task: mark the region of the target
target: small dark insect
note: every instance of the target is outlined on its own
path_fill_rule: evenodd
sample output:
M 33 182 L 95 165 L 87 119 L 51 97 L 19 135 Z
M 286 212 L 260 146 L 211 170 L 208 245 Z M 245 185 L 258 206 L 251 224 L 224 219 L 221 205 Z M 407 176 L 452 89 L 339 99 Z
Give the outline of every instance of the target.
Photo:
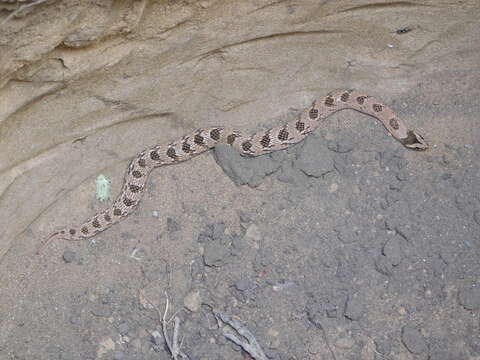
M 404 34 L 409 32 L 413 30 L 412 29 L 407 27 L 403 28 L 401 28 L 396 30 L 396 33 L 399 34 Z

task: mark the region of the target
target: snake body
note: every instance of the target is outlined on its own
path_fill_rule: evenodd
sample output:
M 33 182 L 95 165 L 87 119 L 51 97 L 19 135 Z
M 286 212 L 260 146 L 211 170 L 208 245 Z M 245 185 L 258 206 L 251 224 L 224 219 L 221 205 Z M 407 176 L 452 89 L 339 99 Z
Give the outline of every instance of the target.
M 315 101 L 297 117 L 283 125 L 252 134 L 246 134 L 238 130 L 222 127 L 202 128 L 177 140 L 166 145 L 156 145 L 139 153 L 130 163 L 125 179 L 122 191 L 110 207 L 92 217 L 80 225 L 67 227 L 54 233 L 43 241 L 38 252 L 54 239 L 77 240 L 91 237 L 107 229 L 131 213 L 138 205 L 144 192 L 148 176 L 153 169 L 160 166 L 178 163 L 187 160 L 212 148 L 219 144 L 226 144 L 231 146 L 241 153 L 253 156 L 258 156 L 284 149 L 303 140 L 306 136 L 317 128 L 321 121 L 337 111 L 345 109 L 353 109 L 372 116 L 380 120 L 391 135 L 407 148 L 415 150 L 426 150 L 428 146 L 423 137 L 413 130 L 409 129 L 404 121 L 398 118 L 392 110 L 371 96 L 352 90 L 345 90 L 334 92 Z

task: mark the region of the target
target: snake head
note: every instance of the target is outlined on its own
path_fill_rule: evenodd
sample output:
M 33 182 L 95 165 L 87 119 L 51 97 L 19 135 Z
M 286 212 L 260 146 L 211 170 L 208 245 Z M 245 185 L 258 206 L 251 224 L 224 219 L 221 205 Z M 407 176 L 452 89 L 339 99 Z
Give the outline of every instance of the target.
M 424 138 L 419 134 L 413 130 L 408 130 L 406 138 L 400 139 L 401 143 L 406 147 L 417 151 L 423 151 L 427 149 L 428 149 L 428 145 Z

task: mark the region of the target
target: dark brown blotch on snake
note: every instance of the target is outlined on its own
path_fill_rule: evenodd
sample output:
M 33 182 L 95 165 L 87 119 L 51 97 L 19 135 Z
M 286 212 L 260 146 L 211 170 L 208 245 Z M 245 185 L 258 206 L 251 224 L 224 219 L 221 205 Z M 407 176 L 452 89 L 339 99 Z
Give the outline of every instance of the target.
M 356 99 L 356 100 L 359 105 L 363 105 L 367 97 L 365 96 L 358 96 Z
M 150 152 L 150 158 L 155 161 L 156 161 L 160 160 L 160 156 L 158 152 L 155 150 L 154 150 Z
M 128 207 L 132 206 L 134 203 L 134 201 L 132 199 L 125 197 L 124 196 L 123 201 L 124 205 Z
M 247 140 L 242 143 L 242 149 L 247 152 L 249 152 L 253 145 L 251 142 L 252 141 Z
M 210 132 L 210 136 L 212 140 L 218 141 L 220 138 L 220 130 L 216 128 L 217 129 L 212 129 Z
M 194 143 L 198 145 L 204 145 L 204 137 L 199 134 L 196 134 L 194 137 Z
M 141 187 L 134 184 L 129 184 L 129 189 L 132 193 L 136 193 L 140 191 L 141 189 Z
M 278 134 L 278 140 L 283 141 L 287 141 L 289 138 L 289 133 L 284 127 L 283 130 L 282 128 Z
M 261 147 L 267 148 L 269 145 L 271 140 L 269 135 L 268 133 L 264 135 L 261 140 L 260 143 L 263 146 Z
M 132 171 L 132 176 L 136 178 L 141 178 L 143 176 L 141 172 L 137 170 L 133 170 L 135 171 Z
M 390 126 L 395 130 L 398 130 L 399 129 L 399 125 L 398 121 L 395 118 L 391 118 L 389 121 Z
M 182 151 L 188 154 L 189 153 L 193 152 L 194 150 L 192 149 L 190 144 L 186 141 L 184 143 L 183 141 L 182 147 Z
M 309 114 L 309 118 L 312 119 L 316 119 L 318 117 L 319 113 L 318 109 L 314 108 L 312 108 L 311 110 L 310 108 Z
M 232 145 L 235 141 L 237 137 L 237 135 L 235 134 L 231 134 L 227 136 L 227 144 Z
M 301 133 L 305 130 L 305 123 L 301 121 L 298 121 L 296 124 L 296 130 Z
M 174 160 L 178 157 L 177 156 L 175 149 L 173 147 L 169 147 L 166 152 L 166 155 Z

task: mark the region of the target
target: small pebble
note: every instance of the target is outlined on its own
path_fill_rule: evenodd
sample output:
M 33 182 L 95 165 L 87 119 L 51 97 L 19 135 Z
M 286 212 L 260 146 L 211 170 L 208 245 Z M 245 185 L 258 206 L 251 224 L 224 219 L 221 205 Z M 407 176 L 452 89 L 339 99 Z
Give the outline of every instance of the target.
M 378 338 L 380 339 L 375 339 L 374 341 L 376 349 L 377 352 L 383 355 L 387 355 L 389 354 L 391 350 L 391 346 L 389 342 L 385 339 Z
M 212 236 L 213 240 L 220 240 L 224 238 L 224 236 L 226 229 L 226 225 L 223 223 L 214 223 L 212 229 Z
M 358 298 L 353 296 L 351 298 L 349 295 L 344 313 L 345 317 L 353 321 L 359 320 L 363 315 L 365 313 L 365 309 L 363 305 L 359 300 Z
M 75 261 L 76 257 L 76 253 L 73 251 L 69 249 L 66 249 L 64 252 L 62 257 L 65 263 L 71 263 Z
M 249 287 L 249 283 L 248 279 L 244 278 L 243 278 L 239 280 L 235 283 L 235 288 L 240 291 L 244 291 L 248 289 Z
M 329 190 L 327 190 L 331 193 L 333 193 L 337 191 L 338 189 L 338 185 L 337 183 L 333 183 L 329 186 Z
M 428 349 L 427 344 L 423 336 L 420 331 L 416 328 L 408 325 L 403 327 L 401 337 L 402 342 L 409 351 L 414 354 L 418 354 L 425 353 Z
M 231 253 L 230 249 L 217 241 L 211 241 L 206 243 L 203 256 L 205 265 L 218 267 L 224 265 L 228 257 Z
M 118 330 L 119 332 L 122 336 L 127 334 L 129 332 L 129 328 L 128 324 L 124 322 L 120 324 Z
M 462 289 L 459 293 L 458 299 L 460 304 L 466 309 L 469 310 L 475 310 L 480 309 L 480 287 L 467 287 L 469 288 Z

